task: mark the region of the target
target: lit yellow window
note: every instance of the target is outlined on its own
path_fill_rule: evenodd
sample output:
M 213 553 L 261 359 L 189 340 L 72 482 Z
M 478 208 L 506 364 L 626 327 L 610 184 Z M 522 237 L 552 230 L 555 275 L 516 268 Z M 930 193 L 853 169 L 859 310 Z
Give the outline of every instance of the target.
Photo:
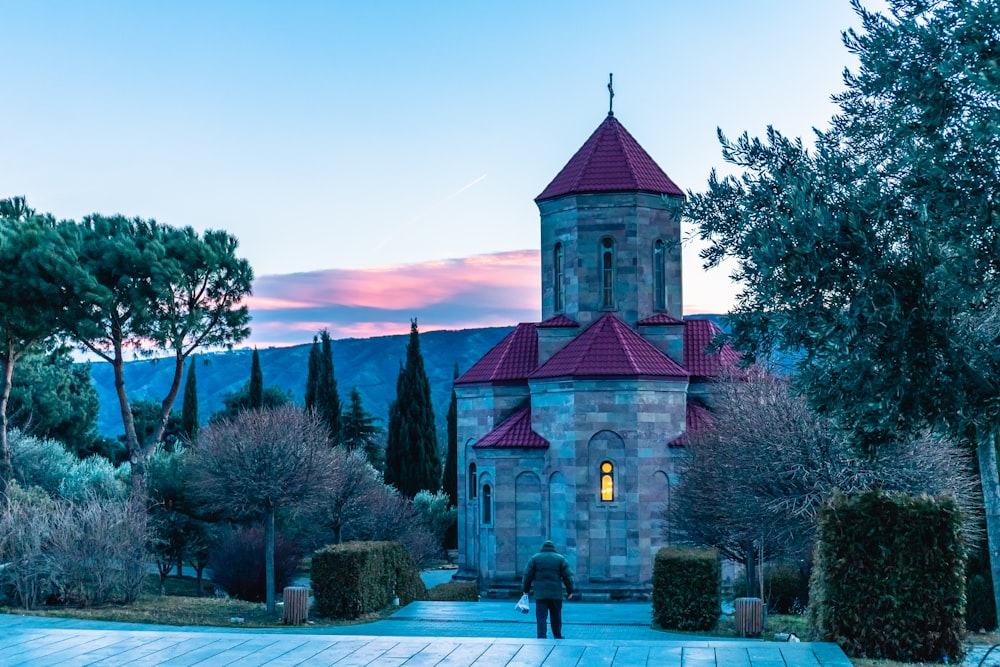
M 613 463 L 606 461 L 600 465 L 601 473 L 601 501 L 614 501 L 614 495 Z

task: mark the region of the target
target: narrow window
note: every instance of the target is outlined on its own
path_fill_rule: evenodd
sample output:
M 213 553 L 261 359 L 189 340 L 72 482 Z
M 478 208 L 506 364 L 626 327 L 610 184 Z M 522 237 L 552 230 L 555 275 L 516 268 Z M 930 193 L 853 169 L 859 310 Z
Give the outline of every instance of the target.
M 468 480 L 469 490 L 469 498 L 474 500 L 477 496 L 477 480 L 476 476 L 477 470 L 475 463 L 470 463 L 469 468 Z
M 614 469 L 613 464 L 609 461 L 603 461 L 600 466 L 600 488 L 601 500 L 604 502 L 609 502 L 614 500 Z
M 604 238 L 602 241 L 601 254 L 602 276 L 602 304 L 604 308 L 612 308 L 614 303 L 614 253 L 613 242 L 611 238 Z
M 665 269 L 665 245 L 662 240 L 658 240 L 654 243 L 653 258 L 654 303 L 654 310 L 661 311 L 666 310 Z
M 564 263 L 563 246 L 561 243 L 557 243 L 554 250 L 554 308 L 555 312 L 562 312 L 564 309 L 564 294 L 563 290 L 564 274 Z
M 482 510 L 483 524 L 492 524 L 492 494 L 490 485 L 487 484 L 483 486 L 482 502 L 483 506 Z

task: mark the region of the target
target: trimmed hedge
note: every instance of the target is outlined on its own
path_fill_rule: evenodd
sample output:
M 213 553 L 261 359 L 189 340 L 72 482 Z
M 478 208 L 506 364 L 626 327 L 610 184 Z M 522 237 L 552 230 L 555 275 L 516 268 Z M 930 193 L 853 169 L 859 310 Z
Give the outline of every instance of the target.
M 405 548 L 398 542 L 352 542 L 325 547 L 314 554 L 311 563 L 311 583 L 318 616 L 340 619 L 355 619 L 365 614 L 388 608 L 398 595 L 402 607 L 417 599 L 426 599 L 427 592 L 416 565 Z
M 653 574 L 653 623 L 662 629 L 691 630 L 711 630 L 717 626 L 721 608 L 721 560 L 718 552 L 714 549 L 681 548 L 664 547 L 655 554 Z
M 963 655 L 965 588 L 965 552 L 962 537 L 962 517 L 953 499 L 947 497 L 909 496 L 872 491 L 850 498 L 835 496 L 819 515 L 816 554 L 811 587 L 810 624 L 817 640 L 838 642 L 848 656 L 909 662 L 940 662 L 944 656 L 957 663 Z
M 479 602 L 479 593 L 478 586 L 472 583 L 452 582 L 446 582 L 437 585 L 428 590 L 427 599 L 433 601 L 446 601 Z

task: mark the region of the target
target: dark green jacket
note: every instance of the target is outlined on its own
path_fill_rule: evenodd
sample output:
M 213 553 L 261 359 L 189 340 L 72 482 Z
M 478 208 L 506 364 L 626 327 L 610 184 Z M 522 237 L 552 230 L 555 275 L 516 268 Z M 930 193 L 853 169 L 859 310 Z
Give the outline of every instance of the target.
M 562 588 L 564 584 L 568 595 L 574 592 L 574 580 L 572 570 L 566 558 L 557 552 L 552 541 L 546 541 L 539 552 L 531 557 L 526 567 L 523 575 L 522 590 L 526 594 L 534 588 L 534 596 L 536 600 L 559 600 L 563 599 Z

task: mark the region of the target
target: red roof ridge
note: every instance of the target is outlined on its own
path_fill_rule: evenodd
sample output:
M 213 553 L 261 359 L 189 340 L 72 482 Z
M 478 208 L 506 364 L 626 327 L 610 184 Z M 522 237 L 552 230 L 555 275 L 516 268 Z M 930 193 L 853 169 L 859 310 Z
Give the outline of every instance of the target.
M 605 313 L 578 336 L 569 342 L 531 375 L 530 379 L 568 376 L 575 377 L 635 377 L 640 376 L 686 378 L 689 373 L 611 313 Z
M 539 328 L 572 328 L 579 327 L 579 323 L 566 316 L 563 314 L 559 314 L 541 322 L 536 326 Z
M 641 326 L 648 325 L 660 325 L 683 324 L 685 321 L 673 317 L 664 313 L 658 313 L 638 321 L 637 325 Z
M 727 343 L 709 351 L 716 338 L 724 333 L 715 322 L 706 318 L 689 318 L 685 320 L 684 337 L 684 366 L 692 377 L 718 377 L 736 367 L 743 357 Z
M 531 429 L 531 414 L 530 401 L 526 401 L 524 405 L 520 407 L 513 413 L 482 438 L 473 444 L 473 448 L 548 448 L 550 442 Z
M 620 122 L 609 114 L 537 198 L 536 202 L 572 194 L 583 194 L 605 192 L 647 192 L 679 197 L 684 197 L 683 192 L 663 171 Z
M 463 374 L 453 382 L 457 385 L 484 382 L 507 382 L 527 379 L 528 375 L 538 367 L 538 349 L 536 324 L 530 323 L 522 323 L 517 326 Z

